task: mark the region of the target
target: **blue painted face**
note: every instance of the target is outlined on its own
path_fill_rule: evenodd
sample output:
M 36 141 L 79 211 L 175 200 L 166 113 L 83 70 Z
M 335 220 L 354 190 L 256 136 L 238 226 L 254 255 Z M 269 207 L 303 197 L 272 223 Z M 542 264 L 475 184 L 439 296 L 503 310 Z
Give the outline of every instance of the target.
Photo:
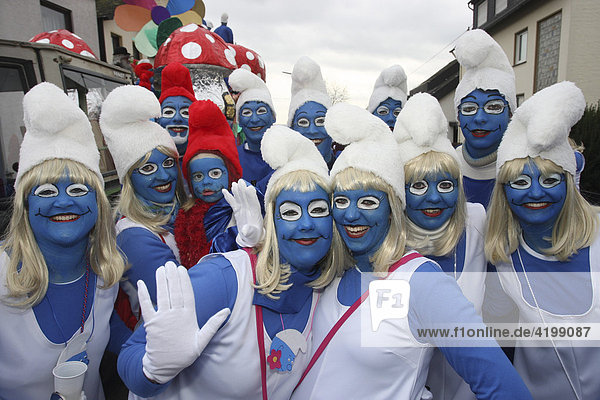
M 269 105 L 260 101 L 248 101 L 241 106 L 238 121 L 241 128 L 245 135 L 250 150 L 257 152 L 260 151 L 260 144 L 263 136 L 266 130 L 275 123 L 275 118 Z
M 167 129 L 169 133 L 172 137 L 177 147 L 180 156 L 183 156 L 187 147 L 188 135 L 188 129 L 189 125 L 188 121 L 189 115 L 189 107 L 192 103 L 187 97 L 181 96 L 172 96 L 166 98 L 161 105 L 161 116 L 157 121 L 163 128 Z
M 476 89 L 463 98 L 459 107 L 458 117 L 461 128 L 465 138 L 465 144 L 468 154 L 475 159 L 482 158 L 496 151 L 506 129 L 510 119 L 508 103 L 498 90 L 492 90 L 484 91 Z
M 457 179 L 452 178 L 449 173 L 444 173 L 428 176 L 423 180 L 408 183 L 405 187 L 406 193 L 406 213 L 409 219 L 418 226 L 427 230 L 435 230 L 441 227 L 453 214 L 456 208 L 456 204 L 458 197 L 458 183 Z
M 330 248 L 333 234 L 333 224 L 330 212 L 330 203 L 328 193 L 319 186 L 315 191 L 304 192 L 289 190 L 282 190 L 275 200 L 274 222 L 279 248 L 280 257 L 283 262 L 288 263 L 303 273 L 310 273 L 318 262 L 326 256 Z
M 189 167 L 190 177 L 195 197 L 208 203 L 215 202 L 223 198 L 222 189 L 228 189 L 229 181 L 228 171 L 223 160 L 215 155 L 209 154 L 202 154 L 190 160 Z
M 98 217 L 98 208 L 96 198 L 96 193 L 90 186 L 79 183 L 75 183 L 66 176 L 56 183 L 44 183 L 34 187 L 28 196 L 28 217 L 32 231 L 40 247 L 70 247 L 84 240 L 88 241 L 88 235 L 95 225 Z
M 297 109 L 292 122 L 292 129 L 300 133 L 312 141 L 317 147 L 319 151 L 328 164 L 331 160 L 333 155 L 332 146 L 332 139 L 327 133 L 324 126 L 325 119 L 325 115 L 327 111 L 326 107 L 313 101 L 309 101 Z
M 388 197 L 385 192 L 371 189 L 363 190 L 335 191 L 333 202 L 333 216 L 338 230 L 348 248 L 354 256 L 371 255 L 377 251 L 388 233 L 390 225 L 390 215 L 391 211 Z
M 134 170 L 131 176 L 131 181 L 136 195 L 140 200 L 151 203 L 164 204 L 172 202 L 174 198 L 175 194 L 178 172 L 175 159 L 168 155 L 163 154 L 162 152 L 155 148 L 151 153 L 150 157 L 146 163 L 140 167 Z
M 396 120 L 402 108 L 402 102 L 398 100 L 395 100 L 389 97 L 387 99 L 380 103 L 373 113 L 376 116 L 383 120 L 388 126 L 392 131 L 395 125 Z
M 553 226 L 563 207 L 566 196 L 566 183 L 564 174 L 552 174 L 548 176 L 542 176 L 537 166 L 533 162 L 525 165 L 522 174 L 514 180 L 504 185 L 505 192 L 510 208 L 518 219 L 521 226 L 539 226 L 541 230 Z

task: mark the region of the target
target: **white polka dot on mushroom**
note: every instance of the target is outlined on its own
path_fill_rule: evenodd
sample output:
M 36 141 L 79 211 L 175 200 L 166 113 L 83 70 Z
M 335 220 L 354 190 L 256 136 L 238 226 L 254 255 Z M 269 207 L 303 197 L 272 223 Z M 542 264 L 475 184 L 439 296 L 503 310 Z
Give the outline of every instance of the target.
M 250 60 L 254 60 L 254 58 L 255 58 L 253 53 L 249 51 L 247 51 L 246 54 L 247 59 Z
M 180 31 L 183 32 L 193 32 L 197 30 L 198 29 L 198 25 L 194 24 L 189 24 L 180 28 Z
M 209 34 L 207 34 L 209 33 L 205 34 L 206 38 L 212 43 L 215 43 L 215 39 Z
M 245 64 L 242 65 L 238 68 L 242 68 L 245 69 L 249 71 L 251 71 L 251 69 L 249 65 Z
M 67 48 L 72 49 L 74 48 L 74 44 L 70 41 L 66 39 L 63 39 L 61 43 L 63 43 L 61 44 Z
M 234 50 L 233 52 L 231 48 L 227 48 L 226 50 L 225 48 L 224 54 L 226 58 L 229 63 L 235 66 L 236 64 L 235 55 Z
M 258 61 L 261 68 L 264 68 L 264 63 L 261 57 L 259 55 L 258 57 Z
M 79 36 L 73 33 L 72 35 L 76 38 L 81 40 L 83 39 Z
M 202 53 L 202 47 L 197 43 L 193 42 L 189 42 L 185 44 L 184 44 L 181 49 L 181 53 L 185 58 L 190 59 L 195 59 L 199 57 Z
M 44 39 L 40 39 L 35 42 L 37 43 L 50 43 L 50 40 L 47 38 L 42 38 Z
M 167 38 L 163 44 L 164 47 L 166 47 L 171 40 L 170 36 L 169 38 Z
M 80 54 L 88 57 L 96 58 L 93 54 L 86 50 L 84 50 L 80 52 Z

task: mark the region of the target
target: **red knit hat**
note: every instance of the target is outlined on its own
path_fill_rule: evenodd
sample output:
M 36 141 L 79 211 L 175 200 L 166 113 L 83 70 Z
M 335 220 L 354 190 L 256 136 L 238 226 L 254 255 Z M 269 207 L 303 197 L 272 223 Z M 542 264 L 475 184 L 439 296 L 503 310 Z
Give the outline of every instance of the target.
M 189 70 L 180 63 L 171 63 L 164 67 L 161 73 L 161 95 L 159 100 L 161 105 L 166 98 L 174 96 L 183 96 L 187 98 L 192 102 L 196 101 L 190 74 Z
M 222 157 L 228 170 L 230 183 L 239 180 L 242 176 L 242 168 L 240 164 L 238 152 L 233 133 L 224 115 L 216 104 L 209 100 L 197 100 L 189 108 L 189 131 L 187 148 L 183 158 L 183 165 L 182 163 L 184 177 L 189 181 L 189 176 L 188 165 L 192 158 L 199 153 L 212 153 Z

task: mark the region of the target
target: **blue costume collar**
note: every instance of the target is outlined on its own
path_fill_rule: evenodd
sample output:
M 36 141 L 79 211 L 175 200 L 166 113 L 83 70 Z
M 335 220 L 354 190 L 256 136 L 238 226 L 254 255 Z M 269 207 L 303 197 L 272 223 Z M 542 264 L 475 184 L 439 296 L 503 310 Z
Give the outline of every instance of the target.
M 299 312 L 312 295 L 313 291 L 311 287 L 306 286 L 306 283 L 313 281 L 319 276 L 320 272 L 317 268 L 306 275 L 303 274 L 291 266 L 291 274 L 288 280 L 288 284 L 292 284 L 292 286 L 278 295 L 280 299 L 273 299 L 261 294 L 257 291 L 254 292 L 253 304 L 261 306 L 282 314 L 291 314 Z

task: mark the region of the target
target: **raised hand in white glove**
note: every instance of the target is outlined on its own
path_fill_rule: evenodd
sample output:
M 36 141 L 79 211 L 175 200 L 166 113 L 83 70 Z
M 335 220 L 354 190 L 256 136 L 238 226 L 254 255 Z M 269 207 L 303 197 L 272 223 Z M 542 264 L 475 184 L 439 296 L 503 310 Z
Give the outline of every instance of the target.
M 251 185 L 247 185 L 243 178 L 237 182 L 233 182 L 231 188 L 231 194 L 225 188 L 222 191 L 225 198 L 232 208 L 238 230 L 238 234 L 236 238 L 237 244 L 242 247 L 255 247 L 263 236 L 263 219 L 259 202 L 255 188 Z
M 146 332 L 146 339 L 145 354 L 142 361 L 143 371 L 148 379 L 161 384 L 168 382 L 197 359 L 230 313 L 230 309 L 223 309 L 210 318 L 200 330 L 196 314 L 193 288 L 186 269 L 182 266 L 178 267 L 170 261 L 156 270 L 157 302 L 157 311 L 153 306 L 146 286 L 142 280 L 138 281 L 138 295 Z

